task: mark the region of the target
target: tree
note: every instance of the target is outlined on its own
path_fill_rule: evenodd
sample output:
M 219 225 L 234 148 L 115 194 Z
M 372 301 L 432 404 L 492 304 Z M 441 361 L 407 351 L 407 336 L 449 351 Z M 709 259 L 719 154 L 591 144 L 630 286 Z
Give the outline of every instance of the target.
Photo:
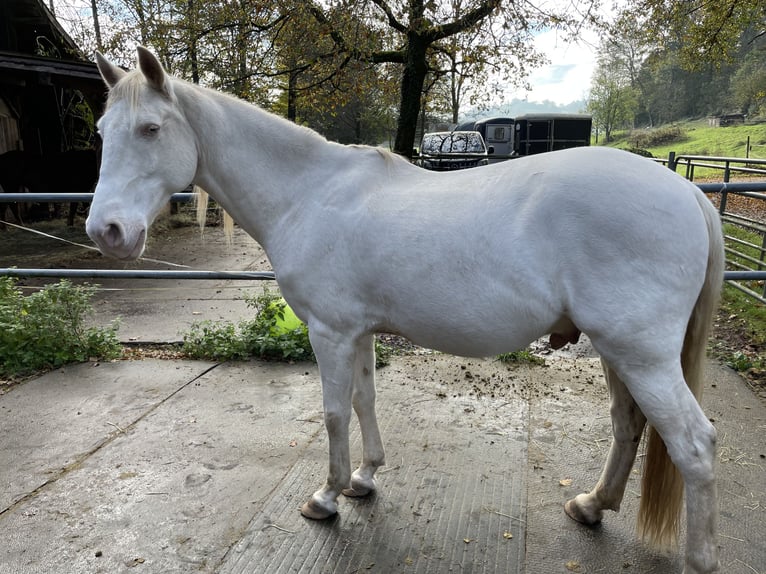
M 425 88 L 433 86 L 435 96 L 447 82 L 453 116 L 457 113 L 470 84 L 475 88 L 471 96 L 480 99 L 495 76 L 509 83 L 522 84 L 529 68 L 543 61 L 532 45 L 534 32 L 554 28 L 576 34 L 581 25 L 595 21 L 593 9 L 600 0 L 573 0 L 559 10 L 548 9 L 546 0 L 321 0 L 306 1 L 286 0 L 276 3 L 266 0 L 96 0 L 101 15 L 104 50 L 123 64 L 132 63 L 135 43 L 149 45 L 171 72 L 224 89 L 265 105 L 274 101 L 275 86 L 287 92 L 287 116 L 296 119 L 300 116 L 298 101 L 305 107 L 330 109 L 350 104 L 361 93 L 389 93 L 390 89 L 375 90 L 371 87 L 398 74 L 398 115 L 394 151 L 410 156 Z
M 603 130 L 606 142 L 610 142 L 612 138 L 612 133 L 615 128 L 632 123 L 637 107 L 635 92 L 621 60 L 609 52 L 602 50 L 592 81 L 587 109 L 593 115 L 593 122 L 598 130 Z
M 568 6 L 566 12 L 547 11 L 527 1 L 515 2 L 496 0 L 454 0 L 450 1 L 402 0 L 397 3 L 390 0 L 373 0 L 363 3 L 338 0 L 330 3 L 331 9 L 327 11 L 312 2 L 312 11 L 319 23 L 326 27 L 336 43 L 338 50 L 360 60 L 376 63 L 392 63 L 400 65 L 400 98 L 394 151 L 411 157 L 424 86 L 434 52 L 447 40 L 461 34 L 475 32 L 476 46 L 486 45 L 493 49 L 497 72 L 506 72 L 506 78 L 522 80 L 528 63 L 541 61 L 532 46 L 533 31 L 547 28 L 574 29 L 585 21 L 594 21 L 591 10 L 598 0 L 581 0 L 575 10 Z M 369 29 L 379 33 L 363 40 L 376 39 L 381 43 L 361 41 L 356 37 L 345 35 L 330 12 L 361 22 L 367 22 Z
M 649 93 L 651 85 L 651 76 L 645 73 L 644 64 L 654 47 L 648 41 L 644 34 L 644 23 L 624 14 L 619 14 L 615 24 L 608 30 L 600 48 L 602 58 L 608 57 L 610 64 L 614 69 L 612 74 L 617 73 L 625 77 L 620 83 L 626 82 L 632 87 L 637 98 L 638 107 L 641 108 L 646 121 L 650 126 L 655 123 L 654 103 Z
M 733 92 L 732 96 L 734 104 L 742 110 L 749 114 L 766 116 L 766 45 L 749 54 L 735 74 L 732 82 L 733 86 Z
M 763 1 L 743 0 L 710 1 L 706 0 L 635 0 L 625 12 L 625 21 L 632 19 L 644 22 L 647 36 L 661 47 L 677 49 L 681 65 L 688 70 L 695 70 L 708 63 L 720 64 L 734 61 L 743 44 L 750 44 L 766 34 L 766 5 Z

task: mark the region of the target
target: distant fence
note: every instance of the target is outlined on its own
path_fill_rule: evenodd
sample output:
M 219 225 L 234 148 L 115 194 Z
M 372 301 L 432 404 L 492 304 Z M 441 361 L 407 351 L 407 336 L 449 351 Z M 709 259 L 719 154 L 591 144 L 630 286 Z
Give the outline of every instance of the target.
M 766 159 L 692 155 L 677 155 L 672 151 L 666 160 L 656 160 L 665 164 L 675 172 L 680 168 L 685 170 L 684 176 L 692 182 L 695 176 L 695 168 L 713 169 L 722 173 L 723 183 L 696 183 L 706 193 L 714 193 L 719 195 L 719 210 L 723 222 L 731 224 L 747 231 L 751 236 L 761 238 L 754 241 L 742 238 L 725 232 L 727 266 L 736 270 L 726 272 L 725 279 L 728 284 L 762 303 L 766 303 L 766 221 L 760 221 L 728 211 L 728 200 L 731 195 L 750 198 L 763 202 L 763 210 L 766 214 L 766 181 L 741 182 L 729 182 L 732 175 L 762 176 L 766 180 Z
M 658 160 L 675 170 L 681 164 L 686 165 L 687 177 L 693 177 L 695 166 L 709 167 L 714 164 L 724 171 L 725 182 L 721 183 L 705 183 L 697 184 L 704 192 L 721 194 L 720 208 L 723 220 L 760 235 L 763 239 L 759 245 L 726 234 L 728 265 L 737 269 L 725 271 L 725 280 L 735 287 L 766 304 L 766 224 L 726 212 L 727 198 L 732 194 L 766 201 L 766 182 L 740 183 L 727 183 L 732 171 L 747 173 L 763 173 L 766 177 L 766 170 L 752 167 L 753 163 L 766 167 L 766 160 L 735 158 L 719 158 L 703 156 L 675 156 L 672 152 L 668 160 Z M 121 270 L 0 268 L 0 276 L 78 278 L 99 279 L 114 278 L 137 279 L 243 280 L 275 280 L 273 272 L 264 272 L 181 270 Z M 93 194 L 87 193 L 0 193 L 0 202 L 88 202 L 92 201 Z M 170 198 L 174 202 L 190 202 L 194 195 L 190 193 L 177 193 Z M 739 162 L 747 165 L 734 165 Z
M 766 176 L 766 159 L 750 158 L 741 158 L 721 156 L 709 156 L 680 154 L 676 156 L 675 152 L 670 152 L 667 160 L 661 159 L 657 160 L 665 164 L 672 170 L 678 172 L 679 168 L 685 169 L 684 177 L 693 182 L 695 178 L 695 169 L 700 168 L 722 172 L 723 182 L 729 182 L 732 174 L 757 175 Z

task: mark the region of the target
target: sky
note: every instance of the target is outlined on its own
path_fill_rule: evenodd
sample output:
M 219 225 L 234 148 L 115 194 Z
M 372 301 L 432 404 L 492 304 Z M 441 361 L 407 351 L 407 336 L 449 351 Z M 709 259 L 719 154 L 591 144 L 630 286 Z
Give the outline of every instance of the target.
M 591 78 L 596 65 L 596 51 L 598 44 L 598 36 L 592 31 L 584 31 L 581 38 L 577 43 L 566 43 L 556 31 L 546 31 L 536 36 L 536 46 L 539 51 L 546 55 L 550 63 L 535 69 L 527 80 L 532 89 L 529 91 L 517 88 L 507 90 L 503 98 L 508 101 L 515 98 L 532 101 L 552 101 L 558 104 L 567 104 L 575 101 L 587 99 L 590 88 Z

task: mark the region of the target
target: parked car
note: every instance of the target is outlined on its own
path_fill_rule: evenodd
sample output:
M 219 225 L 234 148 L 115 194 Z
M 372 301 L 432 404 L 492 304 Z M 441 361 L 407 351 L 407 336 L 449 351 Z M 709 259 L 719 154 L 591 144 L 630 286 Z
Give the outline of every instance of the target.
M 488 155 L 494 152 L 493 147 L 488 149 L 480 133 L 476 131 L 453 131 L 451 132 L 438 132 L 426 133 L 423 137 L 420 148 L 419 158 L 419 165 L 425 169 L 443 171 L 469 168 L 488 164 Z

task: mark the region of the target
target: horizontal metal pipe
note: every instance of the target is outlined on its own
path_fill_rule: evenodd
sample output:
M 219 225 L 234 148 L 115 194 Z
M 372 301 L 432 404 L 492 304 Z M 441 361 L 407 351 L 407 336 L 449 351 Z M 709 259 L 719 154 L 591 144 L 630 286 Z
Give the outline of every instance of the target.
M 222 279 L 235 280 L 275 280 L 275 273 L 269 272 L 222 271 L 179 270 L 175 271 L 165 270 L 111 270 L 89 269 L 40 269 L 0 268 L 0 276 L 31 277 L 57 277 L 90 278 L 100 279 L 105 278 L 154 279 L 181 279 L 214 280 Z M 766 280 L 766 270 L 764 271 L 725 271 L 724 280 Z
M 101 279 L 121 278 L 132 279 L 183 279 L 206 280 L 274 280 L 276 275 L 272 272 L 217 271 L 191 270 L 187 271 L 177 270 L 114 270 L 92 269 L 40 269 L 0 268 L 0 276 L 25 277 L 51 277 Z
M 56 203 L 71 202 L 91 202 L 93 198 L 94 193 L 0 193 L 0 202 L 52 202 Z M 194 196 L 194 193 L 177 193 L 170 196 L 170 201 L 177 202 L 191 202 Z
M 724 276 L 724 280 L 731 281 L 756 280 L 766 280 L 766 271 L 725 271 Z
M 748 182 L 726 183 L 722 182 L 714 183 L 698 183 L 694 182 L 704 193 L 719 193 L 725 190 L 731 193 L 762 192 L 766 192 L 766 182 Z M 761 194 L 754 197 L 764 198 Z
M 58 203 L 69 202 L 91 202 L 94 194 L 90 193 L 0 193 L 0 203 L 6 202 L 54 202 Z M 704 193 L 719 193 L 725 190 L 730 193 L 744 194 L 761 199 L 766 199 L 763 194 L 766 190 L 766 182 L 747 182 L 727 183 L 720 182 L 716 183 L 695 183 Z M 186 203 L 193 201 L 194 193 L 176 193 L 171 196 L 170 201 Z

